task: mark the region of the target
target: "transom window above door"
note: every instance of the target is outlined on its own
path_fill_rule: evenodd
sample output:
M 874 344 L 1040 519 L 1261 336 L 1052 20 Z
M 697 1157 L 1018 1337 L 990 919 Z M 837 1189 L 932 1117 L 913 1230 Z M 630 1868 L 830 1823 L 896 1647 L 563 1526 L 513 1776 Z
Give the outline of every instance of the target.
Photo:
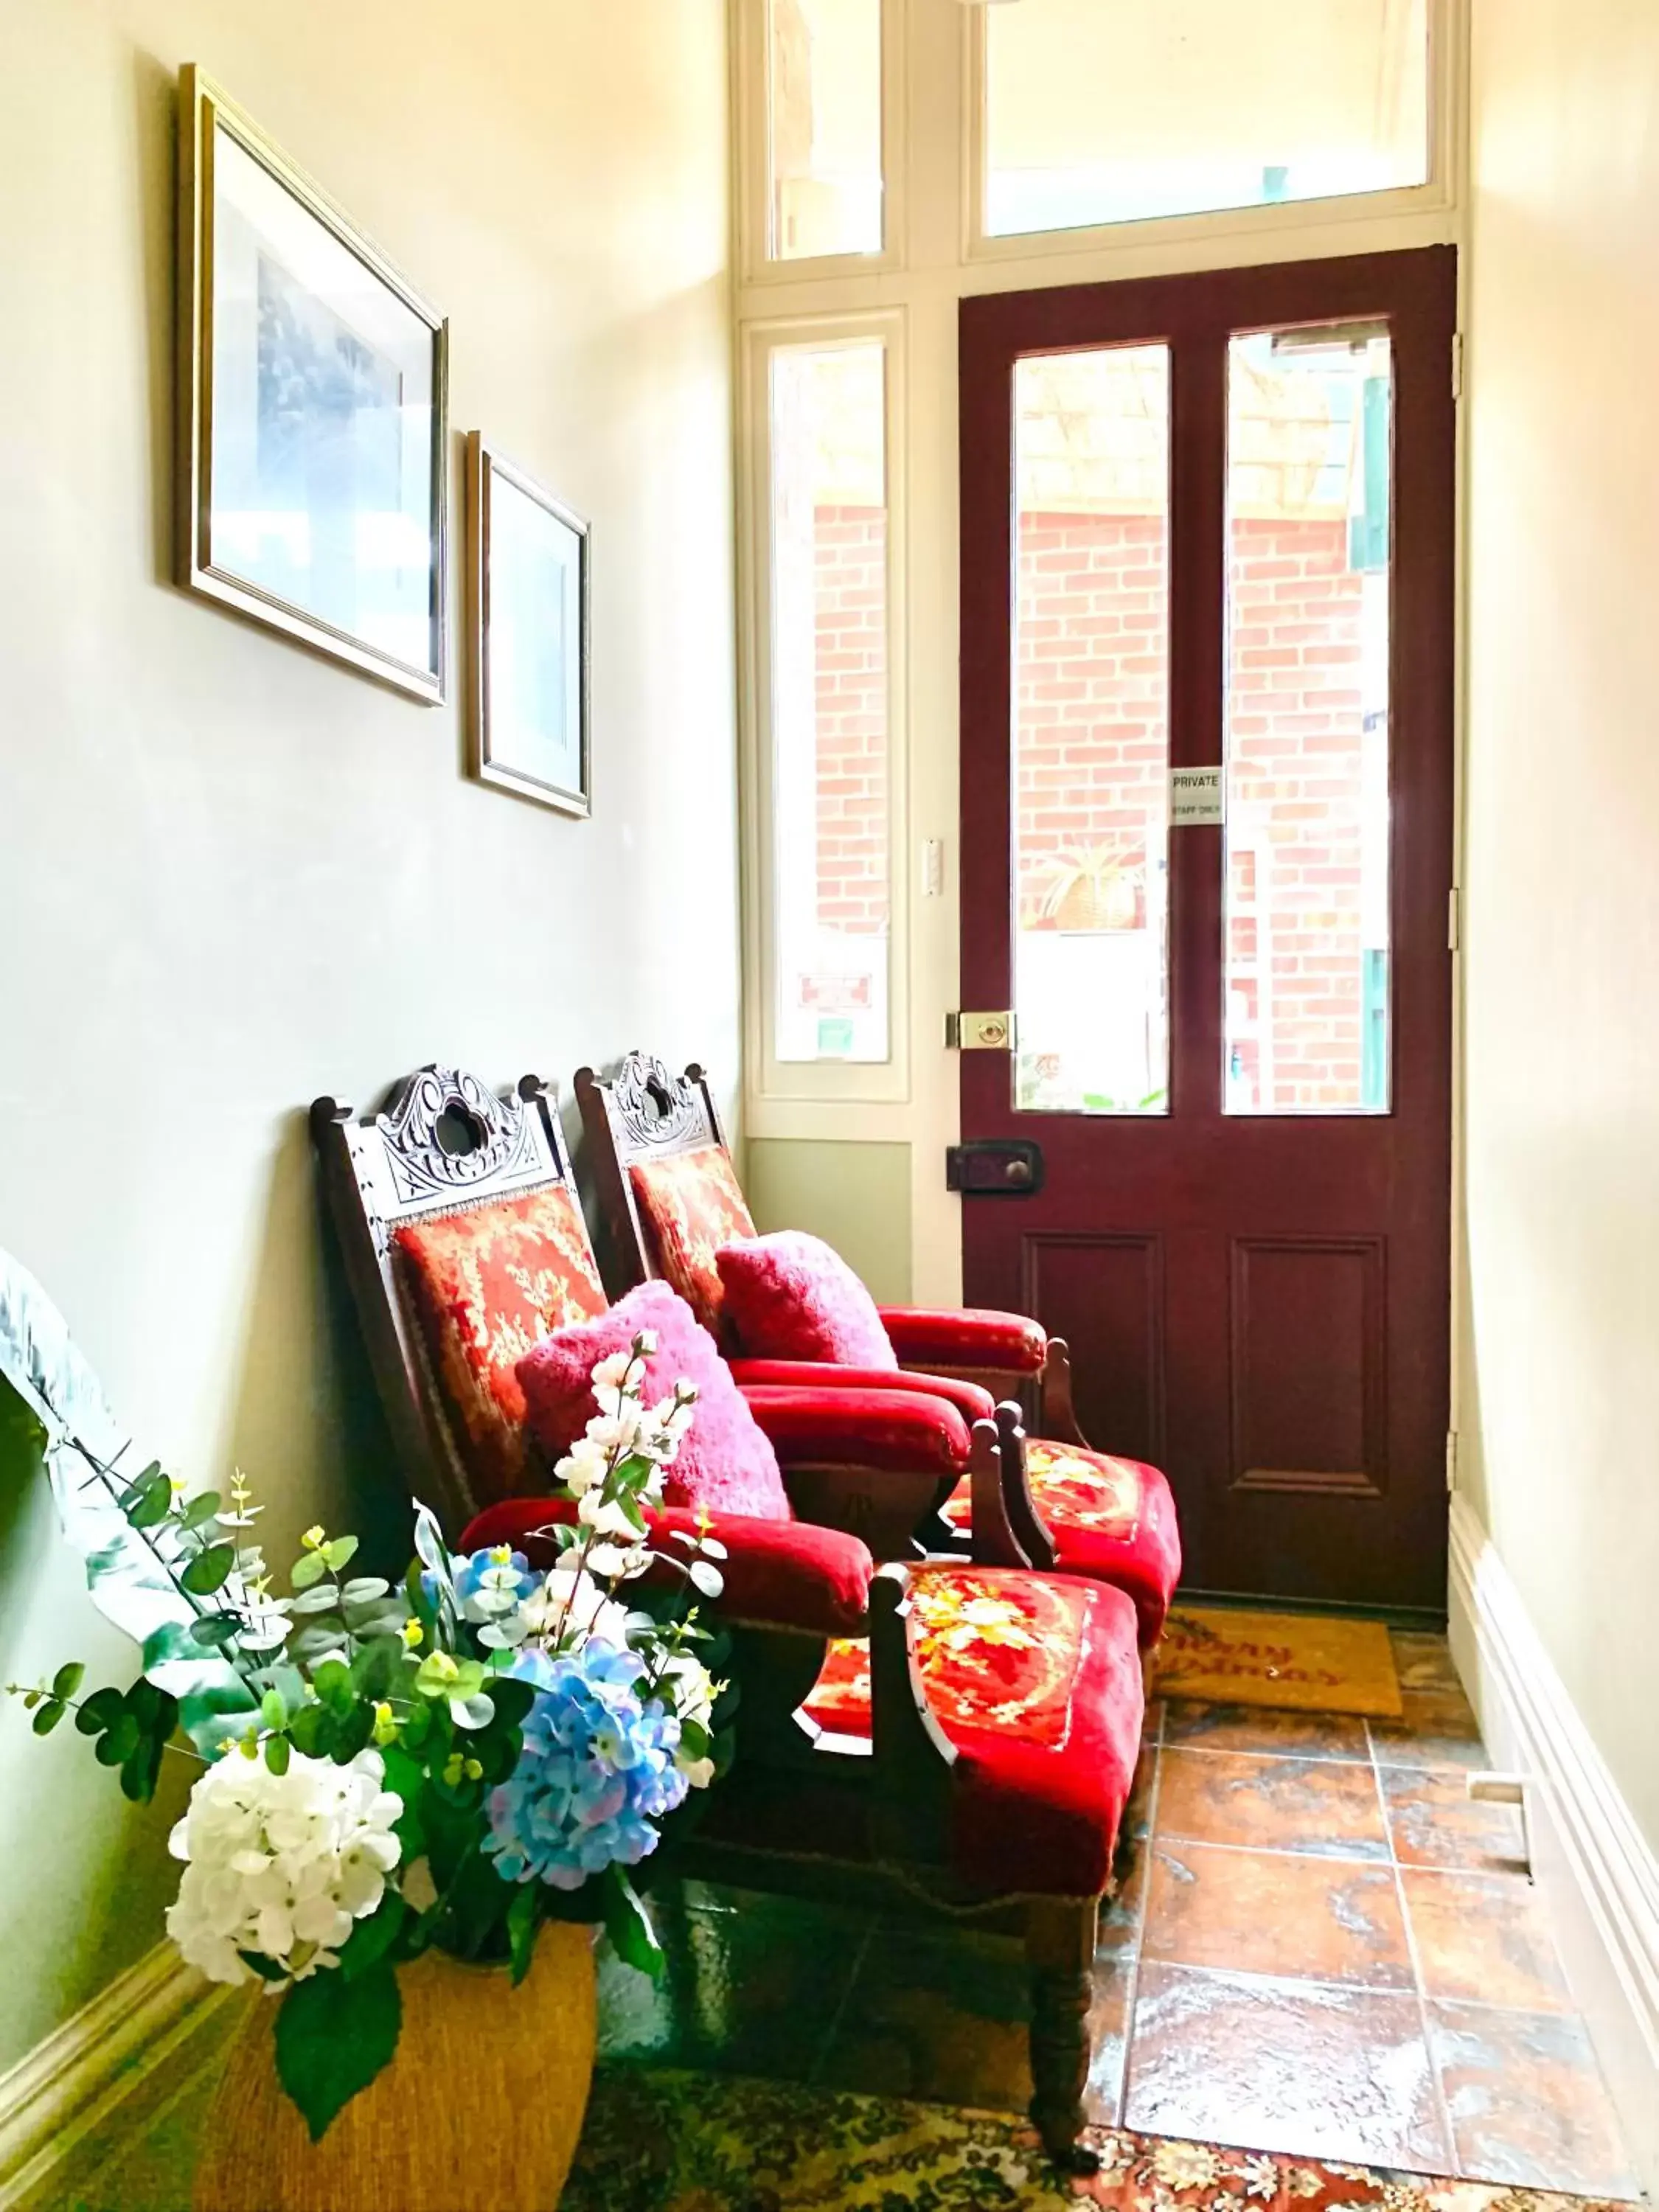
M 1430 0 L 1022 0 L 983 9 L 982 232 L 988 237 L 1035 234 L 1420 186 L 1431 179 Z

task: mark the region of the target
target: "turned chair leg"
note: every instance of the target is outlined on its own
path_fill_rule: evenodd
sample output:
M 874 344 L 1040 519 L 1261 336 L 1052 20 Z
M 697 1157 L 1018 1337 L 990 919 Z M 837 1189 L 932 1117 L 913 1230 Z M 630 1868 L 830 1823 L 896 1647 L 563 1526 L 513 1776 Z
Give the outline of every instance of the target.
M 1098 1899 L 1036 1900 L 1028 1907 L 1025 1941 L 1031 2003 L 1030 2057 L 1035 2090 L 1029 2112 L 1048 2154 L 1062 2172 L 1082 2175 L 1098 2170 L 1098 2157 L 1079 2141 L 1085 2122 L 1084 2100 L 1091 2057 L 1088 2021 L 1093 1994 L 1093 1965 L 1097 1939 Z

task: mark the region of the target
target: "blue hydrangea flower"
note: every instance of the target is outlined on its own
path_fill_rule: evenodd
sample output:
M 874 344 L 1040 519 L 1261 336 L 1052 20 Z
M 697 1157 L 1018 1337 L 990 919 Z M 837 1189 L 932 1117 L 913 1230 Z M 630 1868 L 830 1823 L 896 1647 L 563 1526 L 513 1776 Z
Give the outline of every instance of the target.
M 658 1822 L 684 1800 L 690 1784 L 675 1764 L 680 1722 L 656 1698 L 641 1700 L 637 1692 L 640 1656 L 592 1638 L 577 1652 L 552 1655 L 534 1649 L 520 1654 L 511 1672 L 536 1684 L 537 1696 L 524 1724 L 522 1753 L 511 1778 L 492 1791 L 487 1804 L 491 1832 L 484 1844 L 504 1880 L 537 1880 L 570 1891 L 611 1864 L 637 1865 L 659 1843 Z

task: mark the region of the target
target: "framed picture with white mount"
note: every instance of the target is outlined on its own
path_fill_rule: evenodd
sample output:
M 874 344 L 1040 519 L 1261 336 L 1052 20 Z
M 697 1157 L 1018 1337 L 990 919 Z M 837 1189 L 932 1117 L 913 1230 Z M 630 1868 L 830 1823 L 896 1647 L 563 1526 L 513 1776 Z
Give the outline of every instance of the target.
M 590 653 L 591 547 L 589 525 L 473 430 L 466 440 L 468 698 L 471 764 L 476 778 L 578 817 L 591 814 Z
M 179 82 L 178 581 L 430 704 L 444 700 L 447 325 L 344 214 L 204 73 L 188 64 Z

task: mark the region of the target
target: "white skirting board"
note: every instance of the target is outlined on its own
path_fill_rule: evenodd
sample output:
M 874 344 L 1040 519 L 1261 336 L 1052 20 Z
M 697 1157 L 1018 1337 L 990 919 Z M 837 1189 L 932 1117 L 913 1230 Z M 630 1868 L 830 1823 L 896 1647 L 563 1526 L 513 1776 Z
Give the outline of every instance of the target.
M 229 2023 L 222 2008 L 236 1993 L 209 1984 L 180 1960 L 171 1943 L 159 1944 L 0 2079 L 0 2212 L 73 2203 L 77 2185 L 120 2142 L 141 2135 L 199 2071 Z
M 1545 1893 L 1573 1992 L 1584 2014 L 1623 2122 L 1628 2149 L 1649 2196 L 1659 2201 L 1659 1866 L 1541 1644 L 1514 1583 L 1477 1516 L 1462 1496 L 1453 1495 L 1450 1518 L 1449 1629 L 1454 1656 L 1475 1707 L 1496 1767 L 1527 1775 L 1534 1874 Z

